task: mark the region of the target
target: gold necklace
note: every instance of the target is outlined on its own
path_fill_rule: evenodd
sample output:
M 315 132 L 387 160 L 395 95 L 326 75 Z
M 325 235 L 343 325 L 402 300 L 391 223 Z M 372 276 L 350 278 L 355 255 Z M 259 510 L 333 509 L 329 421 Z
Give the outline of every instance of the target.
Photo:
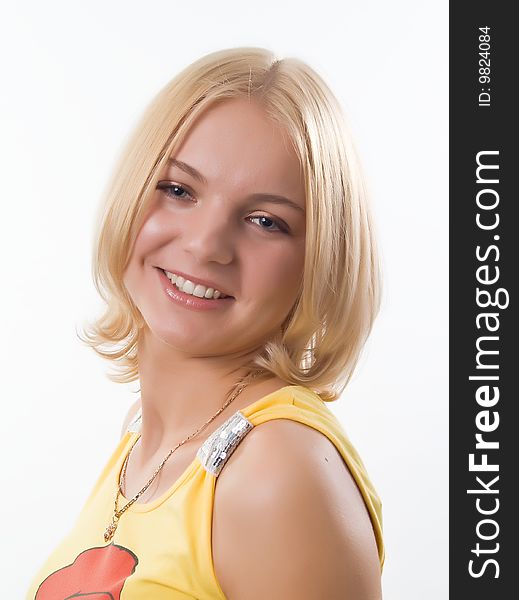
M 126 467 L 131 453 L 140 436 L 136 440 L 131 447 L 125 459 L 117 491 L 114 508 L 114 514 L 111 522 L 106 529 L 104 535 L 105 542 L 108 542 L 115 534 L 120 516 L 146 491 L 163 467 L 166 462 L 175 450 L 182 445 L 205 429 L 241 392 L 249 384 L 248 382 L 239 387 L 224 404 L 203 426 L 179 443 L 176 447 L 171 450 L 163 460 L 151 478 L 146 484 L 124 507 L 119 510 L 117 508 L 118 498 L 122 493 L 122 486 L 125 481 Z M 260 372 L 256 372 L 250 377 L 252 378 L 257 376 Z

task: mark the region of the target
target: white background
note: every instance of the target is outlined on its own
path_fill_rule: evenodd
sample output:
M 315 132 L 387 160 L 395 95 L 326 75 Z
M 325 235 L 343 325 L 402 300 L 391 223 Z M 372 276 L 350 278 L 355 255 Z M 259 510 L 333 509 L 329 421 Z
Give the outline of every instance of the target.
M 447 598 L 448 568 L 448 7 L 447 1 L 280 2 L 276 1 L 175 3 L 166 1 L 33 1 L 2 6 L 0 17 L 0 56 L 2 72 L 0 158 L 2 182 L 0 252 L 2 337 L 0 369 L 3 413 L 1 422 L 2 597 L 22 598 L 36 570 L 64 536 L 119 439 L 121 424 L 139 383 L 123 386 L 112 383 L 104 376 L 108 366 L 76 338 L 76 328 L 101 310 L 89 272 L 94 214 L 121 145 L 149 101 L 177 72 L 205 53 L 232 46 L 265 46 L 282 56 L 296 56 L 308 62 L 325 78 L 343 105 L 367 175 L 382 253 L 385 286 L 383 307 L 352 383 L 338 402 L 330 405 L 363 459 L 383 503 L 386 559 L 383 577 L 384 600 L 436 600 Z

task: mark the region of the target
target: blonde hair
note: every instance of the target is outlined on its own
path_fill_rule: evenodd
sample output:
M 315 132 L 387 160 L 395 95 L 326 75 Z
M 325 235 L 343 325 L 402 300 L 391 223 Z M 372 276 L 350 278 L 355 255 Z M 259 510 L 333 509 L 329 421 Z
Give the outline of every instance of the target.
M 83 329 L 86 339 L 79 337 L 99 355 L 115 363 L 117 372 L 108 376 L 113 382 L 128 383 L 139 378 L 137 351 L 140 335 L 145 322 L 123 284 L 123 272 L 160 175 L 174 149 L 180 144 L 198 115 L 214 102 L 236 97 L 247 97 L 259 100 L 269 116 L 287 130 L 302 167 L 306 193 L 306 235 L 304 274 L 297 299 L 276 337 L 270 340 L 250 364 L 252 376 L 274 375 L 291 384 L 306 386 L 319 393 L 324 401 L 336 400 L 349 382 L 380 306 L 381 279 L 373 224 L 360 166 L 337 99 L 319 75 L 298 58 L 278 59 L 267 49 L 246 47 L 221 50 L 204 56 L 184 69 L 159 92 L 147 108 L 119 158 L 98 213 L 93 247 L 92 274 L 96 288 L 106 304 L 102 316 Z

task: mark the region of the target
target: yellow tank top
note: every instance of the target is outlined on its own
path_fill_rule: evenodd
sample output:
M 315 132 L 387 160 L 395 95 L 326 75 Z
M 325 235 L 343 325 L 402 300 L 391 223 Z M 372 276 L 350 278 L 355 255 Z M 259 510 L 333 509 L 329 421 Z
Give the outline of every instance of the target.
M 216 479 L 232 452 L 252 428 L 272 419 L 282 418 L 295 420 L 319 430 L 333 442 L 345 461 L 361 492 L 371 519 L 378 548 L 381 570 L 384 562 L 381 503 L 362 462 L 334 414 L 316 393 L 303 386 L 290 385 L 273 392 L 235 413 L 206 439 L 199 449 L 194 460 L 172 486 L 160 497 L 148 503 L 134 503 L 121 517 L 114 536 L 107 544 L 104 540 L 104 532 L 112 517 L 120 472 L 129 449 L 140 434 L 140 410 L 136 415 L 102 471 L 78 517 L 74 526 L 42 566 L 34 578 L 26 596 L 28 600 L 59 600 L 83 595 L 93 599 L 110 598 L 117 600 L 222 600 L 226 599 L 214 572 L 211 544 L 212 516 Z M 120 497 L 118 508 L 127 503 Z

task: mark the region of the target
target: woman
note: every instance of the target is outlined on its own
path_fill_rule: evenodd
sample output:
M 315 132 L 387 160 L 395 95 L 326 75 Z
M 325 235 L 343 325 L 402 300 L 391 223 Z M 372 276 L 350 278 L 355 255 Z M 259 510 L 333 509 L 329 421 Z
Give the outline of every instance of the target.
M 96 483 L 71 532 L 42 566 L 28 593 L 28 598 L 65 598 L 91 594 L 122 599 L 339 599 L 374 600 L 381 597 L 381 573 L 384 561 L 381 504 L 361 460 L 326 403 L 337 399 L 349 380 L 379 308 L 380 282 L 373 229 L 359 169 L 335 98 L 319 76 L 298 59 L 276 60 L 270 52 L 256 48 L 238 48 L 208 54 L 184 70 L 159 93 L 144 115 L 118 165 L 99 218 L 93 268 L 97 288 L 107 308 L 87 334 L 87 343 L 100 355 L 119 365 L 120 372 L 109 377 L 116 382 L 140 381 L 140 396 L 124 420 L 121 440 Z

